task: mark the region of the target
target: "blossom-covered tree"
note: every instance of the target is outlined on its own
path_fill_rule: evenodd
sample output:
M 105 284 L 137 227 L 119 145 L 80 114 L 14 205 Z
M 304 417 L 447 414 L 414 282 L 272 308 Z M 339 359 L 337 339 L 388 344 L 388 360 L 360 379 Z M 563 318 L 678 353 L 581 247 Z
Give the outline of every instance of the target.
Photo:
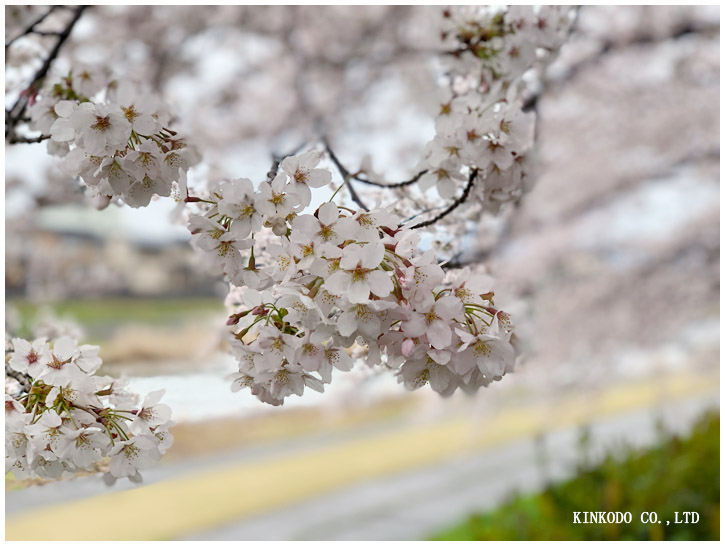
M 41 55 L 43 62 L 6 110 L 6 143 L 46 142 L 48 154 L 59 156 L 62 170 L 83 183 L 87 199 L 100 210 L 110 205 L 144 207 L 156 198 L 173 198 L 187 224 L 200 262 L 228 283 L 230 346 L 240 368 L 230 379 L 232 391 L 247 388 L 263 402 L 280 406 L 288 395 L 302 396 L 306 387 L 322 392 L 336 373 L 349 371 L 356 364 L 389 369 L 407 389 L 430 388 L 446 397 L 458 389 L 471 393 L 512 372 L 518 351 L 512 318 L 496 304 L 493 281 L 480 264 L 459 267 L 465 236 L 483 218 L 513 207 L 531 187 L 536 114 L 531 106 L 537 92 L 537 78 L 562 46 L 574 19 L 574 9 L 560 7 L 460 8 L 435 9 L 435 25 L 429 25 L 427 57 L 437 62 L 428 85 L 439 95 L 434 136 L 420 151 L 417 164 L 406 181 L 392 181 L 374 171 L 369 160 L 354 168 L 344 164 L 336 152 L 334 125 L 344 107 L 326 113 L 308 100 L 312 93 L 298 93 L 302 110 L 291 133 L 304 132 L 294 152 L 276 156 L 265 178 L 209 178 L 190 185 L 189 170 L 201 162 L 220 135 L 207 138 L 208 127 L 188 133 L 176 126 L 182 117 L 161 101 L 156 78 L 136 79 L 119 68 L 72 62 L 67 70 L 54 69 L 54 61 L 87 8 L 19 8 L 10 14 L 6 55 L 27 39 L 52 37 L 56 43 Z M 168 407 L 159 404 L 160 392 L 149 394 L 140 406 L 114 381 L 94 375 L 101 363 L 96 349 L 62 337 L 50 341 L 13 339 L 7 352 L 6 373 L 16 381 L 15 391 L 6 395 L 6 470 L 51 477 L 87 468 L 102 457 L 110 456 L 109 478 L 139 479 L 138 471 L 157 461 L 170 444 Z M 310 43 L 308 52 L 300 54 L 299 64 L 311 70 L 336 61 Z M 409 39 L 390 47 L 420 55 Z M 290 29 L 270 29 L 260 23 L 260 32 L 285 33 Z M 61 30 L 40 30 L 53 21 Z

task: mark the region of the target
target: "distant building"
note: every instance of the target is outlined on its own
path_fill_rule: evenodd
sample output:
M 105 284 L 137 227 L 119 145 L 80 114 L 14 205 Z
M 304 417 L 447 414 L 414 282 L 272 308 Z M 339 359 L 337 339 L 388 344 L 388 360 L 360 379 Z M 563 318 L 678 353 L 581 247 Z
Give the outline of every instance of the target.
M 6 223 L 6 296 L 46 301 L 73 298 L 89 298 L 105 296 L 142 296 L 147 297 L 214 296 L 216 280 L 199 269 L 192 249 L 187 240 L 133 240 L 111 225 L 99 229 L 97 224 L 93 225 L 93 232 L 83 228 L 82 222 L 67 227 L 50 225 L 41 219 L 31 226 L 13 219 Z

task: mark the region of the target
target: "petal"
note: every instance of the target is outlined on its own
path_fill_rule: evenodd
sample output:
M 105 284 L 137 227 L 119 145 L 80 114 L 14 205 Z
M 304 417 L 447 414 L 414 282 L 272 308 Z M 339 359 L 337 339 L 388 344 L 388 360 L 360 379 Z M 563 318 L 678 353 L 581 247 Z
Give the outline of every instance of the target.
M 346 351 L 341 348 L 328 351 L 328 359 L 330 363 L 336 368 L 342 371 L 350 371 L 353 367 L 353 361 Z
M 454 181 L 449 177 L 445 177 L 438 181 L 437 186 L 438 191 L 440 196 L 445 199 L 449 199 L 454 197 L 456 193 L 456 186 Z
M 332 177 L 330 171 L 323 169 L 315 169 L 310 172 L 308 178 L 307 183 L 310 187 L 317 188 L 322 187 L 330 183 Z
M 159 390 L 153 391 L 146 395 L 143 403 L 143 407 L 147 407 L 152 406 L 158 403 L 161 399 L 165 393 L 165 389 L 161 389 Z
M 340 241 L 353 240 L 360 240 L 357 235 L 360 228 L 359 224 L 351 218 L 346 217 L 344 218 L 339 218 L 335 224 L 335 231 L 340 239 Z
M 364 246 L 362 263 L 365 268 L 370 269 L 376 268 L 382 261 L 385 253 L 385 246 L 379 243 L 371 243 Z
M 152 421 L 157 425 L 162 424 L 166 422 L 171 418 L 172 412 L 171 408 L 165 404 L 156 404 L 153 409 L 153 417 Z
M 308 371 L 315 371 L 319 369 L 320 365 L 320 353 L 322 352 L 322 348 L 318 347 L 315 347 L 316 351 L 313 353 L 302 351 L 300 351 L 299 356 L 297 360 L 304 370 Z
M 62 420 L 58 414 L 54 411 L 47 411 L 40 420 L 44 426 L 46 426 L 50 428 L 54 428 L 58 427 L 62 424 Z
M 380 334 L 380 320 L 374 315 L 368 318 L 359 324 L 361 332 L 366 336 L 370 338 L 376 339 Z
M 325 288 L 330 294 L 337 295 L 343 295 L 349 290 L 352 278 L 346 271 L 337 271 L 330 276 L 324 283 Z
M 478 364 L 471 348 L 453 356 L 450 364 L 455 373 L 460 376 L 464 376 L 472 370 Z
M 332 366 L 325 360 L 320 368 L 318 372 L 324 383 L 330 383 L 331 381 Z
M 432 365 L 430 368 L 429 383 L 431 387 L 435 392 L 440 393 L 444 392 L 448 386 L 451 378 L 451 375 L 449 371 L 446 367 L 438 365 Z
M 426 330 L 426 325 L 425 320 L 421 314 L 415 314 L 410 317 L 410 319 L 402 323 L 402 329 L 408 336 L 413 338 L 421 336 Z
M 350 283 L 350 285 L 347 294 L 348 298 L 351 303 L 364 303 L 368 301 L 370 294 L 370 288 L 368 284 L 365 280 L 358 280 Z
M 147 207 L 150 202 L 153 192 L 151 188 L 145 184 L 137 182 L 131 185 L 124 200 L 126 204 L 134 208 Z
M 319 208 L 318 214 L 318 218 L 321 223 L 327 226 L 332 224 L 338 219 L 339 215 L 339 210 L 335 203 L 331 202 L 327 202 Z
M 315 151 L 309 151 L 304 153 L 297 156 L 298 162 L 299 167 L 305 170 L 310 170 L 314 168 L 320 161 L 322 156 L 321 152 Z
M 358 245 L 350 245 L 345 247 L 343 256 L 340 262 L 340 266 L 342 269 L 351 270 L 356 268 L 359 263 L 361 263 L 363 258 L 362 253 L 362 248 Z
M 311 239 L 311 235 L 315 233 L 319 228 L 319 221 L 313 215 L 307 214 L 297 216 L 293 219 L 292 224 L 293 238 L 301 232 L 305 235 L 307 243 Z M 303 242 L 302 240 L 297 242 Z
M 271 183 L 271 189 L 276 193 L 280 193 L 284 192 L 288 189 L 287 187 L 287 175 L 283 173 L 279 173 L 273 180 Z M 271 196 L 271 191 L 269 195 Z
M 251 180 L 247 178 L 241 178 L 233 180 L 233 182 L 238 191 L 240 191 L 244 197 L 250 197 L 254 196 L 254 186 Z
M 450 351 L 436 350 L 431 350 L 427 352 L 428 356 L 432 359 L 437 363 L 441 365 L 446 365 L 450 361 L 451 355 Z
M 66 118 L 60 118 L 54 122 L 50 129 L 50 133 L 53 141 L 60 142 L 71 141 L 74 138 L 75 130 Z
M 66 118 L 70 116 L 77 107 L 77 102 L 68 100 L 64 100 L 57 103 L 54 107 L 54 109 L 58 116 Z
M 308 387 L 318 392 L 323 393 L 324 391 L 324 386 L 322 382 L 318 379 L 308 375 L 304 375 L 304 384 Z
M 310 204 L 311 200 L 311 190 L 306 184 L 302 183 L 294 184 L 294 189 L 293 193 L 288 194 L 288 200 L 291 204 L 295 195 L 298 199 L 298 203 L 305 207 Z
M 338 330 L 341 335 L 346 337 L 354 333 L 357 328 L 357 323 L 354 311 L 345 311 L 339 318 L 337 324 Z
M 53 354 L 57 356 L 60 360 L 64 361 L 70 359 L 73 355 L 75 351 L 76 347 L 75 341 L 71 337 L 67 336 L 63 336 L 56 341 L 53 348 Z
M 295 374 L 289 374 L 289 387 L 292 392 L 298 396 L 302 396 L 304 393 L 304 381 L 301 375 Z
M 433 347 L 437 349 L 443 349 L 450 344 L 452 337 L 451 330 L 447 323 L 441 320 L 435 320 L 428 328 L 426 332 L 428 339 Z
M 142 450 L 150 450 L 156 447 L 156 441 L 151 437 L 147 435 L 140 435 L 135 437 L 133 444 L 137 447 Z
M 19 338 L 13 338 L 12 342 L 15 353 L 21 353 L 26 355 L 30 352 L 31 348 L 31 343 L 23 339 Z
M 445 320 L 449 320 L 461 314 L 462 312 L 462 302 L 454 296 L 446 296 L 436 301 L 435 307 L 436 314 Z
M 500 340 L 489 340 L 485 342 L 490 351 L 484 358 L 479 358 L 478 365 L 481 373 L 489 377 L 498 377 L 502 375 L 506 369 L 513 361 L 515 357 L 514 350 L 510 343 Z
M 393 283 L 390 276 L 385 272 L 378 269 L 367 274 L 366 279 L 372 293 L 380 297 L 384 297 L 389 295 L 393 289 Z
M 134 120 L 133 127 L 135 131 L 141 134 L 146 135 L 151 135 L 156 132 L 157 122 L 150 116 L 146 115 L 138 116 L 138 119 Z
M 199 249 L 209 252 L 215 250 L 219 245 L 219 241 L 210 237 L 206 235 L 203 235 L 196 238 L 194 242 Z
M 299 165 L 299 161 L 298 157 L 294 156 L 288 156 L 282 160 L 280 167 L 287 173 L 294 174 L 297 169 Z

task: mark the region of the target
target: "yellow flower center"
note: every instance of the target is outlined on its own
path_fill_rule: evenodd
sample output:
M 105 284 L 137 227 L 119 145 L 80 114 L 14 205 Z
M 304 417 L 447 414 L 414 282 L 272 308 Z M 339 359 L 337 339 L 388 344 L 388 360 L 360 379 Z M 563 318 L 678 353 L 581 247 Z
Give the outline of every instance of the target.
M 132 105 L 127 108 L 122 108 L 122 109 L 127 120 L 132 123 L 135 119 L 135 118 L 140 116 L 141 114 L 135 110 L 134 106 Z
M 478 340 L 475 345 L 473 350 L 474 354 L 478 357 L 486 357 L 490 355 L 492 351 L 487 342 L 480 340 Z
M 329 241 L 335 234 L 334 230 L 329 226 L 323 226 L 318 233 L 324 241 Z
M 353 282 L 357 282 L 365 280 L 369 270 L 365 269 L 358 265 L 351 273 Z
M 307 172 L 297 169 L 294 174 L 294 179 L 296 183 L 305 183 L 307 182 L 308 174 Z
M 104 131 L 106 130 L 111 126 L 109 116 L 102 117 L 100 116 L 96 116 L 96 123 L 91 126 L 91 129 L 99 131 Z
M 420 372 L 413 378 L 412 383 L 414 387 L 418 388 L 423 386 L 429 381 L 430 373 L 429 369 L 425 368 Z

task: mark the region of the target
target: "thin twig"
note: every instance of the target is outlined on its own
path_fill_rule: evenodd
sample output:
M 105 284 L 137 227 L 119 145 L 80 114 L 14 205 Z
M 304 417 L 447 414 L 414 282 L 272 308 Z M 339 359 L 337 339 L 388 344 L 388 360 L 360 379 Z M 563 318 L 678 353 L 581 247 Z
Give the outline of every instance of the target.
M 445 207 L 446 206 L 443 205 L 439 206 L 427 208 L 403 220 L 403 223 L 406 223 L 420 216 L 432 211 L 439 210 L 445 208 Z M 416 205 L 418 204 L 417 202 Z
M 6 361 L 5 375 L 14 379 L 20 384 L 24 392 L 30 392 L 31 384 L 31 378 L 26 374 L 18 372 L 11 368 L 9 364 Z
M 339 171 L 343 179 L 344 184 L 346 185 L 353 201 L 365 211 L 368 212 L 369 208 L 364 203 L 355 191 L 351 182 L 352 176 L 350 172 L 343 166 L 331 148 L 327 139 L 323 139 L 323 143 L 327 152 Z
M 89 6 L 77 6 L 73 12 L 73 16 L 65 28 L 58 36 L 58 40 L 53 48 L 45 59 L 42 65 L 35 74 L 30 84 L 23 94 L 22 92 L 10 110 L 6 110 L 6 122 L 5 137 L 12 141 L 15 136 L 14 132 L 17 124 L 23 117 L 28 104 L 28 99 L 31 92 L 37 90 L 40 84 L 47 74 L 53 62 L 57 57 L 63 45 L 69 37 L 75 25 L 78 21 L 84 11 Z
M 48 36 L 53 36 L 60 37 L 62 33 L 59 31 L 34 31 L 33 33 L 36 35 L 45 37 Z
M 384 183 L 371 180 L 360 176 L 360 173 L 351 173 L 347 168 L 343 167 L 346 173 L 348 173 L 350 178 L 366 184 L 382 188 L 395 188 L 404 187 L 415 183 L 424 175 L 428 172 L 427 168 L 414 175 L 411 179 L 400 182 L 390 183 Z M 331 152 L 325 140 L 326 146 L 329 152 Z M 338 164 L 340 163 L 338 159 Z
M 51 6 L 49 10 L 42 15 L 37 19 L 24 31 L 7 42 L 5 44 L 5 48 L 6 54 L 9 47 L 16 41 L 22 37 L 32 33 L 41 34 L 40 32 L 35 30 L 35 27 L 41 23 L 52 13 L 60 6 Z
M 425 168 L 410 179 L 401 182 L 391 183 L 383 183 L 370 180 L 366 178 L 362 178 L 357 175 L 351 175 L 351 178 L 366 184 L 378 187 L 385 188 L 393 188 L 404 187 L 415 183 L 424 175 L 429 171 Z
M 416 229 L 429 226 L 440 220 L 449 214 L 464 202 L 467 198 L 473 186 L 478 173 L 478 168 L 473 168 L 470 173 L 468 182 L 461 196 L 458 198 L 444 211 L 430 220 L 412 226 L 410 229 Z
M 8 138 L 8 144 L 26 143 L 30 144 L 31 143 L 39 143 L 52 137 L 49 135 L 42 135 L 35 137 L 26 137 L 13 135 Z

